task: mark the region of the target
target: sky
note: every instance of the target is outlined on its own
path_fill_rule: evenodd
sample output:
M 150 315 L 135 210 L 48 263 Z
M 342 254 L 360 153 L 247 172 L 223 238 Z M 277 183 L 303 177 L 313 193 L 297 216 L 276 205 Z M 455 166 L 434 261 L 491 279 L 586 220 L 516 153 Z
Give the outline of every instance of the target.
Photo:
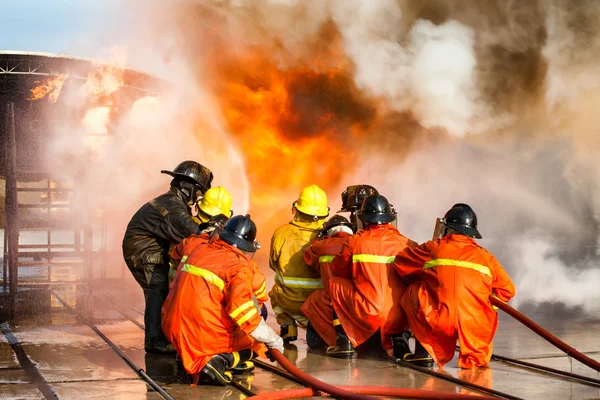
M 13 50 L 58 53 L 83 57 L 101 58 L 110 46 L 119 45 L 119 33 L 124 25 L 123 13 L 118 13 L 119 7 L 119 0 L 0 0 L 0 50 Z

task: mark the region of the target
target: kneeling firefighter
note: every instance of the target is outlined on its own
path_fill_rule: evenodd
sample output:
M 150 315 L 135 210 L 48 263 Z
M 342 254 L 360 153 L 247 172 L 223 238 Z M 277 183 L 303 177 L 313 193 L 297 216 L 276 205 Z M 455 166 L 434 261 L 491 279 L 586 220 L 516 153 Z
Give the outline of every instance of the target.
M 265 300 L 265 278 L 252 258 L 259 246 L 256 240 L 256 227 L 250 215 L 232 217 L 223 228 L 215 231 L 208 242 L 201 240 L 197 245 L 195 236 L 187 239 L 174 248 L 173 257 L 181 257 L 181 263 L 168 297 L 163 306 L 163 330 L 176 349 L 187 372 L 192 376 L 194 384 L 200 383 L 224 385 L 230 382 L 232 377 L 230 370 L 251 360 L 255 353 L 264 357 L 268 347 L 284 352 L 283 341 L 260 317 L 260 303 L 254 294 L 263 290 L 261 299 Z
M 184 238 L 202 231 L 202 226 L 192 220 L 190 208 L 210 187 L 214 176 L 209 169 L 194 161 L 183 161 L 172 171 L 160 171 L 173 177 L 169 191 L 143 205 L 134 215 L 128 225 L 122 243 L 123 257 L 130 271 L 144 292 L 145 302 L 145 341 L 144 345 L 146 352 L 157 353 L 173 353 L 174 349 L 167 341 L 161 329 L 161 307 L 168 294 L 169 248 L 171 243 L 178 243 Z
M 510 278 L 492 254 L 472 240 L 482 238 L 477 228 L 477 216 L 469 205 L 460 203 L 454 205 L 437 224 L 433 240 L 414 248 L 408 248 L 396 256 L 394 264 L 396 271 L 409 286 L 401 301 L 411 328 L 417 340 L 415 353 L 393 354 L 398 358 L 423 366 L 432 366 L 434 360 L 441 367 L 454 357 L 457 339 L 460 345 L 459 368 L 475 368 L 489 364 L 492 353 L 492 340 L 497 328 L 498 318 L 489 299 L 490 294 L 505 302 L 514 296 L 515 288 Z
M 277 229 L 274 233 L 271 241 L 270 260 L 270 268 L 275 271 L 275 278 L 274 285 L 269 293 L 277 321 L 281 328 L 280 333 L 285 342 L 291 342 L 296 340 L 298 335 L 297 324 L 303 327 L 307 326 L 308 320 L 301 310 L 302 305 L 312 292 L 323 287 L 319 273 L 306 265 L 303 259 L 303 255 L 308 243 L 315 239 L 329 213 L 326 193 L 316 185 L 312 185 L 303 189 L 298 198 L 292 205 L 293 218 L 291 222 Z
M 368 341 L 377 344 L 375 349 L 364 349 L 375 354 L 391 350 L 394 336 L 400 335 L 408 329 L 407 321 L 402 309 L 398 304 L 405 290 L 403 282 L 393 271 L 394 256 L 406 248 L 416 246 L 416 243 L 402 235 L 391 223 L 396 220 L 396 214 L 385 197 L 380 195 L 372 195 L 365 200 L 358 214 L 358 219 L 364 226 L 344 244 L 340 254 L 333 259 L 331 270 L 334 276 L 330 280 L 330 292 L 333 309 L 333 322 L 336 334 L 336 344 L 327 349 L 327 354 L 332 357 L 349 358 L 353 356 L 356 347 Z M 350 278 L 342 277 L 350 271 Z
M 311 293 L 301 308 L 302 312 L 307 316 L 309 323 L 307 330 L 307 345 L 312 348 L 322 347 L 324 343 L 330 346 L 335 345 L 336 335 L 333 324 L 329 283 L 331 276 L 331 264 L 336 255 L 340 254 L 342 247 L 354 233 L 351 223 L 344 216 L 336 215 L 327 221 L 318 239 L 311 243 L 304 253 L 304 262 L 320 273 L 321 278 L 324 287 Z

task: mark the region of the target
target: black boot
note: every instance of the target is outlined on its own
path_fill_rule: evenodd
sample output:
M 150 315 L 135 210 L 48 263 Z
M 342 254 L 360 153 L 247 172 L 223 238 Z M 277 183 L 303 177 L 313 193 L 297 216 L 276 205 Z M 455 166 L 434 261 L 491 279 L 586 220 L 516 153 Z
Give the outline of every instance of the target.
M 409 339 L 411 335 L 410 331 L 405 331 L 400 334 L 392 336 L 393 357 L 397 359 L 403 359 L 405 355 L 412 353 L 409 346 Z
M 336 345 L 328 347 L 326 351 L 327 355 L 331 357 L 340 358 L 351 358 L 355 355 L 355 350 L 352 345 L 341 324 L 334 311 L 333 317 L 334 316 L 333 322 L 336 333 Z
M 429 354 L 424 348 L 419 341 L 415 339 L 416 343 L 415 350 L 414 354 L 411 353 L 404 355 L 403 360 L 417 366 L 426 367 L 428 368 L 433 367 L 434 361 L 433 363 L 433 358 Z
M 205 366 L 204 366 L 199 375 L 199 383 L 202 384 L 224 386 L 230 383 L 232 379 L 232 374 L 229 370 L 234 364 L 234 353 L 222 353 L 213 356 Z
M 297 326 L 293 324 L 289 325 L 281 326 L 280 332 L 280 336 L 286 344 L 297 340 L 298 330 Z
M 232 375 L 239 375 L 248 374 L 253 372 L 255 368 L 254 364 L 251 360 L 254 356 L 253 350 L 248 349 L 233 353 L 235 359 L 237 354 L 237 365 L 234 360 L 234 364 L 231 369 Z
M 310 323 L 308 323 L 306 331 L 306 342 L 309 348 L 314 349 L 322 348 L 326 346 L 326 344 L 314 328 Z

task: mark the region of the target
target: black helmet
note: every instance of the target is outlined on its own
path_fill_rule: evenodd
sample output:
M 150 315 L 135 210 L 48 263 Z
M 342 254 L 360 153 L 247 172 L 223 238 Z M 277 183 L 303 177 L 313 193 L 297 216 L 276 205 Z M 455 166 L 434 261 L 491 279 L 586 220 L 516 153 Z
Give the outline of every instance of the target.
M 390 205 L 387 199 L 383 195 L 375 194 L 366 198 L 358 214 L 358 218 L 365 224 L 378 224 L 389 223 L 395 220 L 396 216 L 396 212 Z
M 457 203 L 445 214 L 443 222 L 446 226 L 463 235 L 479 239 L 483 238 L 477 229 L 477 217 L 474 211 L 469 205 L 462 203 Z
M 324 226 L 322 230 L 322 236 L 326 235 L 329 230 L 337 226 L 346 226 L 352 230 L 354 232 L 354 228 L 350 222 L 347 218 L 341 215 L 335 215 L 329 219 L 324 225 Z
M 232 217 L 225 225 L 223 229 L 218 231 L 220 238 L 231 245 L 240 249 L 241 250 L 249 252 L 255 252 L 259 248 L 255 240 L 257 231 L 255 223 L 251 220 L 250 215 L 246 214 L 245 216 L 240 215 Z
M 379 194 L 377 190 L 373 187 L 369 185 L 353 185 L 348 187 L 341 195 L 342 201 L 342 209 L 337 212 L 342 212 L 354 211 L 359 209 L 366 198 L 370 196 L 375 194 Z
M 197 162 L 188 160 L 181 163 L 172 171 L 161 170 L 161 173 L 167 174 L 177 178 L 182 178 L 192 182 L 200 187 L 203 193 L 210 189 L 213 176 L 212 171 Z

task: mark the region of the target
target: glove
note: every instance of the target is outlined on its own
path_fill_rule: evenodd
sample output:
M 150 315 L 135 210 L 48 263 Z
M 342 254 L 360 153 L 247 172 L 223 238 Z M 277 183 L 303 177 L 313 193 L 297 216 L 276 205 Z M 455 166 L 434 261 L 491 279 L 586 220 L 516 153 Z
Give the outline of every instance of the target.
M 278 335 L 275 332 L 272 328 L 267 325 L 265 321 L 261 319 L 260 323 L 254 331 L 249 335 L 254 339 L 265 344 L 269 349 L 275 349 L 283 353 L 284 351 L 284 343 L 282 338 Z

